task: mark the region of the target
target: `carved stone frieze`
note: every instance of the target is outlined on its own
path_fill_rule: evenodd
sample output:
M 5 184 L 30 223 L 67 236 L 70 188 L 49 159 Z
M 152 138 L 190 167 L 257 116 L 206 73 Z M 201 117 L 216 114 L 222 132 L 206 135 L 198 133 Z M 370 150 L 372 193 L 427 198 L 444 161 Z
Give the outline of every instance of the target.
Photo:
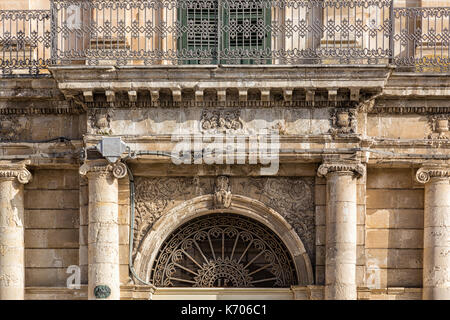
M 357 110 L 353 108 L 334 108 L 330 110 L 331 120 L 331 124 L 332 128 L 330 129 L 330 133 L 334 135 L 337 134 L 345 134 L 356 133 L 357 127 L 357 123 L 356 116 Z
M 230 132 L 237 133 L 242 131 L 244 126 L 242 121 L 240 117 L 240 110 L 230 110 L 223 109 L 219 110 L 203 110 L 200 121 L 200 132 L 205 133 L 225 133 Z
M 218 176 L 216 179 L 214 189 L 214 205 L 218 208 L 226 208 L 230 207 L 231 203 L 232 194 L 231 193 L 231 187 L 229 182 L 229 178 L 225 176 Z

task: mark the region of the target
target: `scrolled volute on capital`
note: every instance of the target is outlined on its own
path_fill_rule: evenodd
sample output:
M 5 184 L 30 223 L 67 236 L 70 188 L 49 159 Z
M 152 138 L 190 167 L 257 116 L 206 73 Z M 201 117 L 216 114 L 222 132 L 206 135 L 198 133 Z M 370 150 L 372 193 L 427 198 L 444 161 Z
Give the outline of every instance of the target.
M 8 178 L 17 179 L 18 182 L 22 184 L 26 184 L 30 182 L 32 179 L 32 174 L 25 168 L 18 168 L 4 167 L 0 167 L 0 178 Z
M 84 163 L 79 169 L 79 173 L 84 176 L 90 173 L 105 174 L 112 174 L 115 178 L 120 179 L 125 177 L 127 173 L 127 166 L 119 161 L 113 164 L 104 164 L 88 163 Z
M 448 167 L 429 166 L 425 166 L 417 170 L 416 175 L 416 179 L 419 183 L 423 183 L 424 184 L 428 182 L 433 178 L 450 178 L 450 168 Z
M 365 175 L 366 169 L 364 165 L 360 163 L 324 163 L 319 166 L 319 167 L 317 171 L 317 175 L 320 177 L 326 177 L 328 173 L 337 172 L 353 172 L 357 177 L 361 177 Z

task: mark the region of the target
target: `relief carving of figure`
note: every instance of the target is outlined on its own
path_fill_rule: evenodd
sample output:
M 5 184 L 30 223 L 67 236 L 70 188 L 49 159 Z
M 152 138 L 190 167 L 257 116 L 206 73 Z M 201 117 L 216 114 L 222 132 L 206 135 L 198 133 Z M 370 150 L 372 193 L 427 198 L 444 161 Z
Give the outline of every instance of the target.
M 229 183 L 229 178 L 225 176 L 218 176 L 216 179 L 215 183 L 214 196 L 214 203 L 215 207 L 222 208 L 226 208 L 230 207 L 231 203 L 232 194 L 231 193 L 231 187 Z

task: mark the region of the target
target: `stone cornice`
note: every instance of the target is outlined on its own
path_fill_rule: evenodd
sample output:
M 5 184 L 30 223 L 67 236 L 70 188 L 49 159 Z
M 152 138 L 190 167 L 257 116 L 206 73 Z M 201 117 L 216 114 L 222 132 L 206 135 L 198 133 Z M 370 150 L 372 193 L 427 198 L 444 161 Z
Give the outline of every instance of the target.
M 436 165 L 436 166 L 431 165 L 429 166 L 425 166 L 416 171 L 416 180 L 420 183 L 424 183 L 424 184 L 428 182 L 433 178 L 445 178 L 449 179 L 450 177 L 450 168 L 445 166 L 440 166 Z
M 7 179 L 8 179 L 12 180 L 17 179 L 18 182 L 22 184 L 26 184 L 32 180 L 32 176 L 30 172 L 24 167 L 20 167 L 4 165 L 0 165 L 0 180 Z
M 317 171 L 318 176 L 321 177 L 325 177 L 330 173 L 338 172 L 339 173 L 350 173 L 354 174 L 358 177 L 361 177 L 365 175 L 366 170 L 364 165 L 360 163 L 342 162 L 330 162 L 328 163 L 324 163 L 320 165 Z
M 94 161 L 85 162 L 79 169 L 79 173 L 83 176 L 87 175 L 89 178 L 89 175 L 108 175 L 112 174 L 115 178 L 119 179 L 125 177 L 127 173 L 127 168 L 125 164 L 121 162 L 118 162 L 114 164 L 110 164 L 105 160 L 92 160 Z

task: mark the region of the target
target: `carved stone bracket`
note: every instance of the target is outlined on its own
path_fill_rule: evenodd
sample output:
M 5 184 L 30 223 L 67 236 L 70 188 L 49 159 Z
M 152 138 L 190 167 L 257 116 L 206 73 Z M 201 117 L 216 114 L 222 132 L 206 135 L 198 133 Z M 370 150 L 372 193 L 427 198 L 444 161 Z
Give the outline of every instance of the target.
M 356 133 L 357 129 L 357 122 L 356 118 L 357 110 L 354 108 L 335 108 L 330 110 L 331 120 L 331 124 L 332 128 L 330 129 L 330 133 L 334 135 L 337 134 L 345 134 Z
M 431 178 L 450 178 L 450 168 L 441 166 L 425 166 L 421 168 L 416 172 L 416 179 L 419 183 L 423 183 L 424 184 L 430 181 Z
M 127 173 L 127 168 L 125 164 L 119 161 L 114 164 L 110 164 L 103 160 L 96 160 L 94 161 L 86 162 L 80 167 L 79 171 L 80 175 L 84 176 L 89 174 L 106 175 L 112 174 L 115 178 L 120 179 L 125 177 Z
M 215 181 L 214 190 L 214 206 L 217 208 L 226 208 L 230 207 L 231 203 L 232 196 L 230 182 L 229 183 L 229 178 L 225 176 L 218 176 Z
M 331 163 L 323 163 L 323 164 L 319 166 L 317 173 L 319 177 L 326 177 L 328 173 L 337 172 L 350 172 L 354 174 L 358 177 L 362 177 L 365 175 L 366 169 L 364 165 L 360 163 L 333 162 Z
M 32 180 L 32 176 L 30 172 L 24 167 L 18 167 L 20 168 L 9 166 L 0 166 L 0 179 L 17 179 L 19 183 L 24 184 L 26 184 Z

